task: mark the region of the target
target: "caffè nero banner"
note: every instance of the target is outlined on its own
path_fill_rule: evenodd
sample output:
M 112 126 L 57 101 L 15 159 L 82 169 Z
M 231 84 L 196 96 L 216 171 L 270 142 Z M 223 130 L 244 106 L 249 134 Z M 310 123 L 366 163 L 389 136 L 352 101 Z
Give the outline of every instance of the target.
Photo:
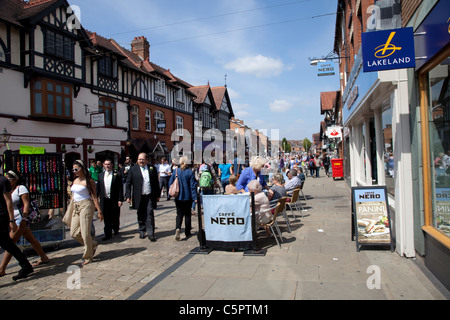
M 204 222 L 206 245 L 210 248 L 240 248 L 247 249 L 251 247 L 252 243 L 252 230 L 250 198 L 248 194 L 246 195 L 203 195 L 202 199 L 204 211 Z

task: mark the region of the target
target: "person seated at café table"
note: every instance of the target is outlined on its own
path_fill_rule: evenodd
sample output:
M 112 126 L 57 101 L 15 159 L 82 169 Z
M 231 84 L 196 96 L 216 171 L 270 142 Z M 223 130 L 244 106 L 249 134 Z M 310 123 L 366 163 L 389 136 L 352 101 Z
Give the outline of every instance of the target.
M 233 174 L 234 175 L 230 175 L 229 179 L 229 183 L 225 188 L 225 194 L 238 194 L 238 189 L 237 191 L 236 185 L 237 179 L 235 175 Z
M 273 183 L 267 196 L 268 197 L 270 201 L 274 201 L 286 196 L 287 192 L 284 186 L 284 179 L 283 174 L 279 173 L 275 173 L 272 178 L 272 183 Z
M 250 196 L 252 192 L 254 193 L 255 209 L 255 219 L 256 225 L 262 225 L 270 222 L 272 218 L 272 213 L 270 209 L 270 202 L 268 198 L 262 190 L 262 187 L 258 180 L 251 180 L 247 185 Z M 266 228 L 266 232 L 268 236 L 270 236 L 270 232 L 268 228 Z
M 288 194 L 292 192 L 292 190 L 302 185 L 302 183 L 297 174 L 297 170 L 295 169 L 293 169 L 288 172 L 288 176 L 289 180 L 286 182 L 284 186 L 287 191 Z
M 270 209 L 270 202 L 266 194 L 262 191 L 262 187 L 260 183 L 256 180 L 251 180 L 248 185 L 248 190 L 249 190 L 248 194 L 254 193 L 255 203 L 255 212 L 258 213 L 255 218 L 257 224 L 262 224 L 270 222 L 271 218 Z

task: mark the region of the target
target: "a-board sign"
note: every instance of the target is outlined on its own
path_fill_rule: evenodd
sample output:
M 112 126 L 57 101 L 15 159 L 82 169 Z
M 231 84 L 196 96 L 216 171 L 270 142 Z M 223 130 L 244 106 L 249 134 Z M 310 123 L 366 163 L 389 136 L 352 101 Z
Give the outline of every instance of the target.
M 391 251 L 393 251 L 393 245 L 391 227 L 391 221 L 389 211 L 389 207 L 387 194 L 387 190 L 385 186 L 363 186 L 359 187 L 352 187 L 353 220 L 354 234 L 356 236 L 357 250 L 358 252 L 361 245 L 391 245 Z
M 250 205 L 250 197 L 247 195 L 202 195 L 204 213 L 204 217 L 206 244 L 209 248 L 251 248 L 253 236 L 252 233 L 252 227 Z

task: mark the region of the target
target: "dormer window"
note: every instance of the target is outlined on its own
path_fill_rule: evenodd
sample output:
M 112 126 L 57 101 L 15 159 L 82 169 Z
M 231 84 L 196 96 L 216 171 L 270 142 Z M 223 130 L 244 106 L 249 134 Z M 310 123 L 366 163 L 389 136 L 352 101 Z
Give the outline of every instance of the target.
M 65 60 L 74 61 L 74 41 L 70 38 L 58 33 L 51 30 L 47 30 L 45 40 L 45 53 Z
M 160 94 L 165 95 L 165 81 L 163 79 L 159 78 L 160 79 L 156 80 L 155 87 L 155 92 Z
M 184 89 L 181 88 L 177 91 L 176 96 L 177 101 L 184 102 L 185 102 L 185 94 Z

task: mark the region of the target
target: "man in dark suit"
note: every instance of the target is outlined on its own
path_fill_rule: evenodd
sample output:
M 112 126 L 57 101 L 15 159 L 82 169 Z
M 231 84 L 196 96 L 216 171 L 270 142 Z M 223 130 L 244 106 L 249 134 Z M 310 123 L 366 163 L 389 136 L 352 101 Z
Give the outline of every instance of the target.
M 156 241 L 155 234 L 154 235 L 155 227 L 154 213 L 153 211 L 156 207 L 160 193 L 157 169 L 148 163 L 147 155 L 144 153 L 139 153 L 137 161 L 137 165 L 131 167 L 128 174 L 126 184 L 126 193 L 125 197 L 127 202 L 131 203 L 131 197 L 133 200 L 133 207 L 137 209 L 137 217 L 139 228 L 140 237 L 141 239 L 145 238 L 145 233 L 152 242 Z
M 103 164 L 105 170 L 98 175 L 97 192 L 101 209 L 104 214 L 104 238 L 101 240 L 106 240 L 111 239 L 113 231 L 116 236 L 118 234 L 120 225 L 120 208 L 124 200 L 123 197 L 123 184 L 121 175 L 113 170 L 112 166 L 113 164 L 111 159 L 106 159 Z

